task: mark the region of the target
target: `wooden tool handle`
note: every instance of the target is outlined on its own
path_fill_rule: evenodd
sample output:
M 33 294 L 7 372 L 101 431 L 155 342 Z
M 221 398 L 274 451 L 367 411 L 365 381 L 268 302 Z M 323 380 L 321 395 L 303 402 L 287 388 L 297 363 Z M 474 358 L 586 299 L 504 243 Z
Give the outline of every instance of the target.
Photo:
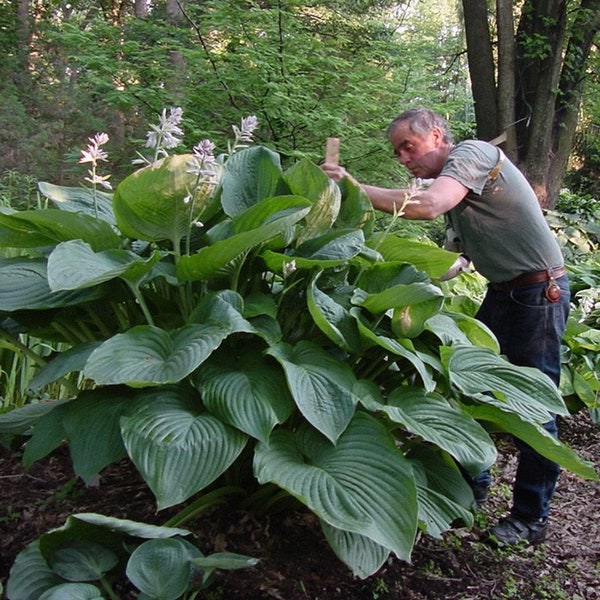
M 339 138 L 331 137 L 327 139 L 326 148 L 326 153 L 325 162 L 336 165 L 339 164 L 339 152 L 340 142 Z

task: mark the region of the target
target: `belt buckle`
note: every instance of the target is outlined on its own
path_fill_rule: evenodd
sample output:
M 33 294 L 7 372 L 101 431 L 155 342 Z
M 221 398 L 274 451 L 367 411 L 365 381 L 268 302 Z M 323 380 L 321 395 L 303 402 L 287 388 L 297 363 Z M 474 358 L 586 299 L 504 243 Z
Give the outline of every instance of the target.
M 547 272 L 548 277 L 547 284 L 544 291 L 545 296 L 549 302 L 554 303 L 559 302 L 561 295 L 561 290 L 559 286 L 556 282 L 554 276 L 553 269 L 548 269 Z

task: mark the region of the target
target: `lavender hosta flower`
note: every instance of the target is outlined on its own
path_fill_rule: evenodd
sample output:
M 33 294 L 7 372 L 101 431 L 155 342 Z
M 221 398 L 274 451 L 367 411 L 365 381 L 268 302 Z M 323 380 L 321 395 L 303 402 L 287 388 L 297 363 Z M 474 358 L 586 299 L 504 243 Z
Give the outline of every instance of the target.
M 82 155 L 78 163 L 86 163 L 90 162 L 97 166 L 98 161 L 106 161 L 108 156 L 108 155 L 101 147 L 109 141 L 109 136 L 105 133 L 97 133 L 92 137 L 88 138 L 89 143 L 85 150 L 80 151 Z
M 221 169 L 217 162 L 213 152 L 216 144 L 206 138 L 193 147 L 193 151 L 192 160 L 187 162 L 188 168 L 188 172 L 195 175 L 204 183 L 215 185 L 219 183 Z
M 236 141 L 243 142 L 253 142 L 253 133 L 258 125 L 258 121 L 256 116 L 252 115 L 241 119 L 241 127 L 239 128 L 233 124 L 233 129 L 236 137 Z
M 203 163 L 214 163 L 215 159 L 213 151 L 214 151 L 215 145 L 211 140 L 205 139 L 200 142 L 195 146 L 193 147 L 193 151 L 194 157 L 198 160 Z
M 102 176 L 96 173 L 92 170 L 88 170 L 89 177 L 84 177 L 85 181 L 90 182 L 93 186 L 99 185 L 108 190 L 112 190 L 112 186 L 108 180 L 110 177 L 110 175 Z
M 235 139 L 233 145 L 230 145 L 230 154 L 239 148 L 245 148 L 247 143 L 253 142 L 253 134 L 258 125 L 258 121 L 257 116 L 251 115 L 241 119 L 241 127 L 239 128 L 234 125 L 232 127 L 235 135 Z
M 168 156 L 167 150 L 175 148 L 181 144 L 181 137 L 184 133 L 180 126 L 183 112 L 182 108 L 178 107 L 172 107 L 167 114 L 167 110 L 163 109 L 160 116 L 158 125 L 150 125 L 150 131 L 147 132 L 147 139 L 145 147 L 154 149 L 155 153 L 155 161 L 160 156 Z M 142 157 L 141 159 L 136 159 L 133 163 L 148 163 L 148 161 Z
M 109 136 L 105 133 L 98 133 L 88 139 L 89 143 L 85 150 L 81 150 L 81 157 L 78 163 L 91 163 L 92 168 L 88 170 L 89 177 L 85 177 L 85 180 L 92 184 L 94 187 L 98 185 L 111 191 L 112 187 L 108 181 L 110 175 L 103 176 L 97 173 L 96 169 L 99 161 L 107 161 L 108 155 L 101 147 L 109 141 Z
M 240 140 L 244 142 L 253 142 L 253 134 L 258 125 L 258 121 L 257 116 L 251 115 L 241 119 Z

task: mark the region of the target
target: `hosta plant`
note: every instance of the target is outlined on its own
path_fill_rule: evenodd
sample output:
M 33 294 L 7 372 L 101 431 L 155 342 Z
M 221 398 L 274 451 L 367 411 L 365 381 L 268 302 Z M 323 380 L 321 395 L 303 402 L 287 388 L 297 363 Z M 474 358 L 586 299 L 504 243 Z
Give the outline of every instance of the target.
M 205 146 L 193 154 L 162 156 L 129 176 L 113 192 L 41 185 L 56 209 L 0 213 L 0 245 L 26 249 L 22 256 L 0 262 L 0 304 L 5 326 L 70 346 L 50 359 L 31 383 L 33 389 L 77 374 L 78 385 L 68 397 L 26 406 L 0 416 L 0 433 L 7 444 L 26 434 L 24 461 L 27 466 L 68 441 L 75 472 L 88 483 L 112 462 L 128 456 L 153 492 L 159 510 L 187 503 L 184 521 L 194 509 L 230 496 L 248 508 L 281 509 L 286 497 L 304 505 L 320 519 L 323 533 L 338 557 L 360 578 L 374 574 L 391 554 L 408 561 L 419 532 L 437 537 L 455 522 L 472 523 L 473 496 L 462 474 L 476 474 L 494 463 L 496 449 L 488 432 L 501 429 L 525 440 L 543 454 L 583 477 L 597 477 L 592 468 L 539 427 L 553 413 L 568 413 L 551 381 L 536 370 L 512 366 L 500 356 L 492 333 L 471 317 L 450 311 L 440 277 L 455 260 L 454 253 L 373 229 L 373 212 L 367 197 L 349 180 L 336 185 L 314 164 L 304 159 L 283 170 L 278 154 L 262 146 L 246 147 L 214 159 Z M 51 561 L 50 551 L 40 547 L 45 562 Z
M 222 552 L 206 556 L 190 540 L 191 532 L 181 528 L 161 527 L 90 513 L 80 513 L 69 517 L 64 526 L 46 533 L 20 553 L 12 570 L 6 593 L 9 598 L 34 598 L 38 600 L 93 600 L 107 598 L 116 600 L 121 597 L 123 580 L 140 593 L 139 598 L 169 600 L 195 597 L 193 590 L 200 590 L 210 586 L 215 569 L 230 570 L 254 566 L 258 561 L 248 556 Z

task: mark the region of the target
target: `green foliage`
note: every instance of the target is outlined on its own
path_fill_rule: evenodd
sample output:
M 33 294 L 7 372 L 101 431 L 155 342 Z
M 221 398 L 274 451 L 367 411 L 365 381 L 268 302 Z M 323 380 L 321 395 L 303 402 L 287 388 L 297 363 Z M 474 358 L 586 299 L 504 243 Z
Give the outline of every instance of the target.
M 581 195 L 574 193 L 569 190 L 562 189 L 555 211 L 547 211 L 547 219 L 561 244 L 567 262 L 573 262 L 578 263 L 586 260 L 600 250 L 600 206 L 597 199 L 588 195 Z
M 556 211 L 548 213 L 548 220 L 562 245 L 569 269 L 573 306 L 563 339 L 563 359 L 560 390 L 571 411 L 575 412 L 584 408 L 588 410 L 593 421 L 600 423 L 599 403 L 600 395 L 600 251 L 600 209 L 596 199 L 588 195 L 581 196 L 563 189 Z
M 272 3 L 207 2 L 186 4 L 185 19 L 166 15 L 164 3 L 155 3 L 144 19 L 132 14 L 132 4 L 123 4 L 117 14 L 101 11 L 97 3 L 77 0 L 65 8 L 52 3 L 38 8 L 29 45 L 22 50 L 31 63 L 26 70 L 18 63 L 11 73 L 20 85 L 2 88 L 5 120 L 0 128 L 1 146 L 12 150 L 0 156 L 0 170 L 15 169 L 66 185 L 78 177 L 67 161 L 75 143 L 96 131 L 107 131 L 113 141 L 114 179 L 126 177 L 136 138 L 142 137 L 146 122 L 164 106 L 183 106 L 186 116 L 186 146 L 208 136 L 223 146 L 231 124 L 242 114 L 258 114 L 262 125 L 257 138 L 264 145 L 278 151 L 285 166 L 303 157 L 319 163 L 326 136 L 342 138 L 342 160 L 359 178 L 393 183 L 399 176 L 396 162 L 386 157 L 385 129 L 393 117 L 407 106 L 425 102 L 467 127 L 473 122 L 459 22 L 453 4 L 413 7 L 388 1 L 339 0 L 316 6 L 293 0 Z M 14 13 L 6 33 L 15 36 Z M 7 74 L 2 81 L 14 79 Z
M 374 233 L 372 206 L 359 187 L 346 180 L 337 186 L 306 158 L 284 169 L 279 154 L 259 145 L 199 163 L 196 155 L 168 156 L 126 177 L 111 195 L 84 194 L 43 184 L 56 209 L 24 211 L 1 215 L 0 242 L 43 252 L 0 261 L 0 311 L 35 336 L 69 345 L 51 358 L 37 374 L 35 385 L 51 383 L 72 374 L 82 378 L 81 390 L 53 401 L 28 405 L 0 416 L 0 436 L 7 444 L 26 434 L 25 465 L 44 457 L 67 439 L 76 474 L 88 482 L 110 463 L 128 455 L 154 494 L 159 510 L 193 499 L 201 508 L 210 494 L 215 501 L 239 493 L 265 507 L 283 492 L 316 513 L 331 547 L 358 577 L 367 577 L 378 570 L 390 553 L 409 561 L 418 530 L 437 537 L 456 521 L 471 523 L 474 500 L 461 470 L 476 474 L 494 463 L 495 447 L 485 428 L 505 430 L 528 442 L 542 454 L 584 477 L 597 478 L 592 468 L 540 427 L 552 413 L 568 413 L 553 384 L 536 370 L 513 366 L 499 355 L 495 337 L 472 317 L 450 310 L 438 279 L 456 259 L 454 253 L 387 233 Z M 57 583 L 35 548 L 17 560 L 40 564 L 45 591 Z
M 564 338 L 565 352 L 563 356 L 563 363 L 561 381 L 561 392 L 569 404 L 570 409 L 574 412 L 584 407 L 588 408 L 592 418 L 596 423 L 600 423 L 599 402 L 600 396 L 600 261 L 597 257 L 586 262 L 571 266 L 569 270 L 576 304 L 570 316 Z
M 173 600 L 196 597 L 193 593 L 210 586 L 215 569 L 228 570 L 251 567 L 257 564 L 257 560 L 250 557 L 231 553 L 220 553 L 204 556 L 195 543 L 189 540 L 191 533 L 185 529 L 156 526 L 89 513 L 70 515 L 65 525 L 41 536 L 20 553 L 12 569 L 7 588 L 7 597 L 16 600 L 40 599 L 51 600 L 74 598 L 94 600 L 106 597 L 118 599 L 116 590 L 128 583 L 128 589 L 135 589 L 148 599 Z
M 0 178 L 0 206 L 14 208 L 20 210 L 25 210 L 38 207 L 39 199 L 37 189 L 37 180 L 31 176 L 23 175 L 15 170 L 11 170 L 4 172 Z

